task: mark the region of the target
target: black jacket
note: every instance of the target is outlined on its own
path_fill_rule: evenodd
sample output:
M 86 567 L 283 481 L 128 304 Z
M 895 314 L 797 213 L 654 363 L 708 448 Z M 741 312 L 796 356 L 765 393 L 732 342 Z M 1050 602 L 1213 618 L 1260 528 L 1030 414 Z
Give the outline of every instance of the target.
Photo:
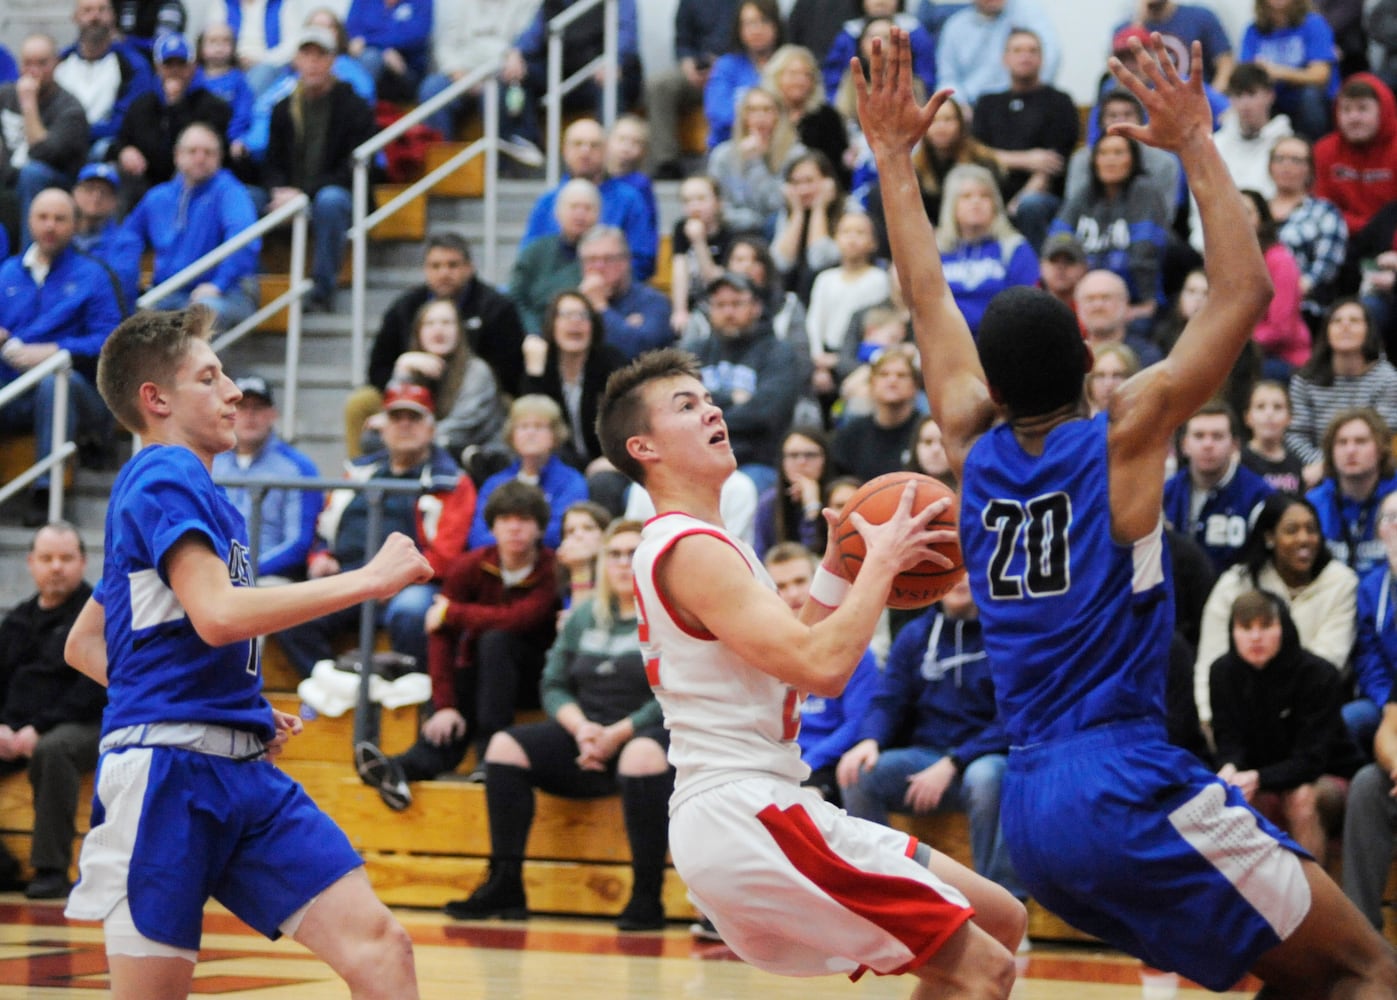
M 626 356 L 610 345 L 603 343 L 593 345 L 584 363 L 579 410 L 583 433 L 581 444 L 570 440 L 560 451 L 560 457 L 580 470 L 584 470 L 589 461 L 601 456 L 601 448 L 595 426 L 601 397 L 610 374 L 627 364 Z M 553 399 L 562 408 L 567 420 L 567 405 L 564 399 L 556 345 L 550 342 L 543 374 L 536 377 L 525 374 L 520 382 L 520 394 L 539 393 Z
M 231 105 L 203 87 L 193 87 L 174 105 L 167 104 L 162 93 L 153 91 L 144 93 L 133 100 L 111 149 L 113 159 L 123 147 L 132 146 L 144 156 L 148 164 L 144 179 L 149 186 L 171 180 L 175 171 L 173 153 L 176 140 L 185 127 L 196 122 L 201 122 L 211 127 L 219 137 L 223 150 L 224 163 L 228 161 L 227 132 L 231 117 Z
M 353 174 L 353 150 L 373 136 L 376 130 L 373 109 L 347 84 L 336 79 L 330 92 L 330 122 L 322 161 L 300 187 L 308 196 L 314 196 L 322 187 L 333 186 L 351 189 Z M 298 95 L 294 93 L 274 106 L 272 114 L 263 176 L 267 188 L 292 186 L 297 138 L 291 108 Z
M 39 607 L 37 595 L 18 605 L 0 623 L 0 722 L 16 730 L 30 724 L 41 734 L 64 722 L 99 722 L 106 703 L 106 691 L 102 686 L 69 667 L 63 656 L 64 645 L 73 624 L 93 589 L 84 581 L 63 605 L 46 610 Z

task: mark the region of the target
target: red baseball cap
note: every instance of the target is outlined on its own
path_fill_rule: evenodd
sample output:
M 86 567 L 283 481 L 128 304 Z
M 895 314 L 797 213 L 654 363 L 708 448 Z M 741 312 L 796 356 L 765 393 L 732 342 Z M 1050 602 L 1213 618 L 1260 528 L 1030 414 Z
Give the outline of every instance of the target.
M 432 394 L 425 386 L 409 383 L 398 383 L 389 387 L 384 398 L 384 412 L 404 409 L 414 410 L 424 416 L 434 416 L 434 400 Z
M 1116 32 L 1113 38 L 1112 52 L 1118 56 L 1131 51 L 1129 43 L 1132 38 L 1139 39 L 1148 50 L 1151 44 L 1151 36 L 1149 31 L 1139 24 L 1131 24 L 1123 27 Z

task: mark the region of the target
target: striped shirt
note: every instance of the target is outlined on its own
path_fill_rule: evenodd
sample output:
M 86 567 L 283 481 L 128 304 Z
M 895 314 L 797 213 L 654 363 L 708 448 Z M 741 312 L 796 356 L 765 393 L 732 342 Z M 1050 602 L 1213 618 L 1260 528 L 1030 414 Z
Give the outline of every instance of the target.
M 1390 428 L 1397 427 L 1397 370 L 1385 359 L 1379 359 L 1363 374 L 1352 376 L 1334 375 L 1332 386 L 1320 386 L 1297 374 L 1292 376 L 1289 385 L 1292 419 L 1285 436 L 1286 445 L 1307 464 L 1321 460 L 1323 456 L 1321 445 L 1325 429 L 1334 415 L 1345 409 L 1357 407 L 1372 407 L 1382 416 Z

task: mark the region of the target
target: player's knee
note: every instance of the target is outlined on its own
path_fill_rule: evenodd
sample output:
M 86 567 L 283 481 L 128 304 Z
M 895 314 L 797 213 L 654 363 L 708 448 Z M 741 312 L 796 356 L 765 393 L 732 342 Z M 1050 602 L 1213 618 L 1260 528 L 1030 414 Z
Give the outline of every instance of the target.
M 1298 821 L 1312 821 L 1316 815 L 1317 809 L 1317 797 L 1314 785 L 1305 784 L 1291 790 L 1285 795 L 1283 807 L 1287 819 L 1293 822 Z
M 506 731 L 500 730 L 492 736 L 487 746 L 485 756 L 486 762 L 513 766 L 527 769 L 531 766 L 527 754 L 515 738 Z
M 355 997 L 393 996 L 393 991 L 412 976 L 413 964 L 412 942 L 405 929 L 384 908 L 374 918 L 360 944 L 350 950 L 350 962 L 339 970 Z
M 628 777 L 645 777 L 664 773 L 669 768 L 664 749 L 656 741 L 645 737 L 630 740 L 622 749 L 618 761 L 618 774 Z

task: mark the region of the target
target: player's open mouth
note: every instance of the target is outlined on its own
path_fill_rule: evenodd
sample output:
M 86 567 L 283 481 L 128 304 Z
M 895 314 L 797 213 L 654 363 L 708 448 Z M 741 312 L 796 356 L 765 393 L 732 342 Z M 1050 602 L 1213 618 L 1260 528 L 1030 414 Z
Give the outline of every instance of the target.
M 720 444 L 727 441 L 727 437 L 726 430 L 720 430 L 710 437 L 710 444 Z

